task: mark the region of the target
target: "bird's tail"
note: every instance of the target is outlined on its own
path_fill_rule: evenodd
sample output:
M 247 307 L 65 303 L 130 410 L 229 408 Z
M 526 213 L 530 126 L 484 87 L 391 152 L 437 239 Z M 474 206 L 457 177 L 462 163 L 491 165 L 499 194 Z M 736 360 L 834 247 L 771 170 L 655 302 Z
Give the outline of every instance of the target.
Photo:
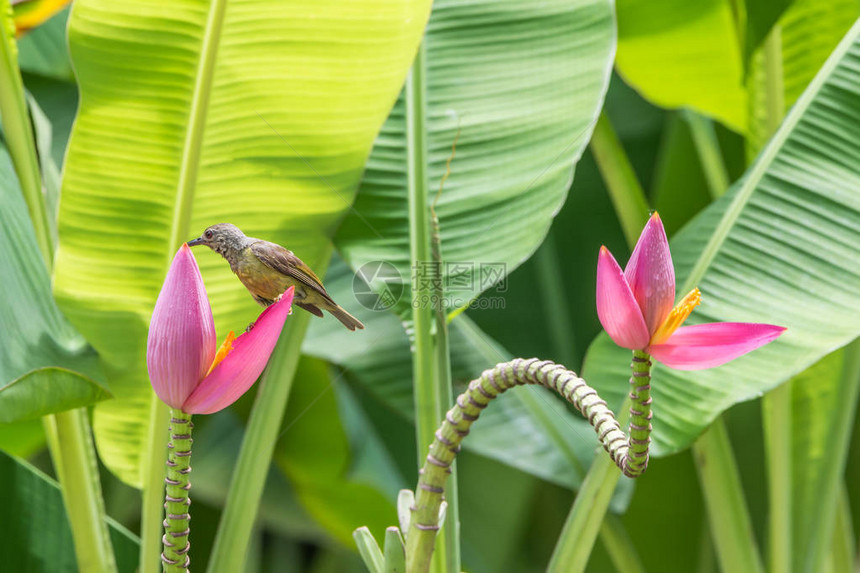
M 328 311 L 335 317 L 347 328 L 352 331 L 365 328 L 363 324 L 356 318 L 350 314 L 344 309 L 336 304 L 333 308 L 327 308 Z

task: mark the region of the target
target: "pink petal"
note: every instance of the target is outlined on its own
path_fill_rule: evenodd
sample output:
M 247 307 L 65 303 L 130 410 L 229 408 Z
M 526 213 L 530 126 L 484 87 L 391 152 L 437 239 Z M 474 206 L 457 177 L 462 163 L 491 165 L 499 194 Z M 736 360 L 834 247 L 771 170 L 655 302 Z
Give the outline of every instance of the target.
M 643 230 L 625 269 L 625 277 L 641 310 L 647 326 L 649 334 L 653 334 L 666 318 L 673 307 L 675 295 L 675 274 L 668 243 L 664 228 L 656 211 L 649 220 Z
M 699 325 L 681 327 L 664 343 L 650 347 L 648 351 L 655 359 L 672 368 L 680 370 L 695 370 L 709 368 L 721 365 L 756 349 L 772 341 L 781 335 L 786 329 L 775 325 L 752 323 L 710 323 Z
M 596 301 L 598 316 L 603 327 L 617 345 L 630 349 L 644 349 L 648 344 L 650 336 L 638 305 L 619 265 L 606 247 L 601 247 L 598 259 Z
M 216 352 L 216 338 L 213 318 L 206 291 L 199 268 L 188 246 L 183 244 L 174 258 L 157 299 L 150 324 L 147 343 L 147 366 L 152 386 L 159 398 L 173 408 L 180 408 L 210 367 Z
M 233 344 L 233 349 L 224 359 L 199 385 L 182 406 L 183 411 L 193 414 L 207 414 L 216 412 L 232 404 L 252 386 L 264 369 L 277 342 L 285 321 L 289 313 L 294 290 L 293 286 L 284 293 L 281 300 L 266 308 L 261 314 L 250 331 L 239 336 Z

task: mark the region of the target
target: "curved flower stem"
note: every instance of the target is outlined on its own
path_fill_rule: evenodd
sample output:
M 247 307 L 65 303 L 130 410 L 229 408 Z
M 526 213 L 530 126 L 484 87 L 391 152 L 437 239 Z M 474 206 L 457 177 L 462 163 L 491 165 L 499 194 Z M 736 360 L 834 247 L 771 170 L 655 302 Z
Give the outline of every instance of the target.
M 190 515 L 188 511 L 190 504 L 189 492 L 190 488 L 189 474 L 191 470 L 190 461 L 192 440 L 191 436 L 192 428 L 191 415 L 177 409 L 171 409 L 170 430 L 170 440 L 168 447 L 165 504 L 164 535 L 163 539 L 164 551 L 162 555 L 163 569 L 164 573 L 187 573 L 189 565 L 189 530 Z
M 420 474 L 407 537 L 407 572 L 419 573 L 427 570 L 433 550 L 436 534 L 439 528 L 439 511 L 443 500 L 444 486 L 460 444 L 469 431 L 471 425 L 493 398 L 515 386 L 529 384 L 538 384 L 557 392 L 576 407 L 589 421 L 613 462 L 627 476 L 636 477 L 646 470 L 650 437 L 650 357 L 642 352 L 635 352 L 633 366 L 630 438 L 624 433 L 614 415 L 597 393 L 573 372 L 556 363 L 535 359 L 517 359 L 496 365 L 471 382 L 465 392 L 458 396 L 455 406 L 448 411 L 441 426 L 436 432 Z

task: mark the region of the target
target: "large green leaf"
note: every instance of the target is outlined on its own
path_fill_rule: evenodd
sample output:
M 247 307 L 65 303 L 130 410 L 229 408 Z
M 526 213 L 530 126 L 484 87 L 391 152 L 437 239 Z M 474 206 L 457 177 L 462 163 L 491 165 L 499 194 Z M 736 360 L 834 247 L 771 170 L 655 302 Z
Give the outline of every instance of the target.
M 685 448 L 719 414 L 734 403 L 759 396 L 860 334 L 860 303 L 854 295 L 860 287 L 860 254 L 855 247 L 860 241 L 860 158 L 855 143 L 860 132 L 860 81 L 855 72 L 860 59 L 860 23 L 854 26 L 793 108 L 745 178 L 677 234 L 671 244 L 680 295 L 697 285 L 703 293 L 703 303 L 691 317 L 691 322 L 734 321 L 770 322 L 788 327 L 787 333 L 774 343 L 719 368 L 694 372 L 673 371 L 658 365 L 654 373 L 654 453 L 661 456 Z M 603 334 L 589 348 L 584 375 L 613 404 L 620 404 L 627 387 L 629 352 L 618 348 Z
M 755 127 L 756 118 L 747 118 L 756 107 L 747 99 L 757 97 L 747 91 L 746 78 L 754 79 L 761 64 L 761 46 L 752 54 L 751 73 L 745 73 L 744 50 L 746 30 L 739 30 L 731 0 L 703 0 L 693 3 L 680 0 L 619 0 L 617 8 L 619 32 L 617 66 L 623 77 L 649 100 L 663 107 L 689 107 L 718 120 L 731 129 L 744 133 Z M 786 106 L 790 106 L 803 90 L 859 13 L 858 0 L 836 0 L 829 2 L 814 0 L 794 0 L 778 21 L 781 31 L 783 51 L 783 78 Z M 750 36 L 756 45 L 770 26 L 771 20 L 787 2 L 780 0 L 773 3 L 759 3 L 754 15 L 756 32 Z
M 618 19 L 618 44 L 617 67 L 624 78 L 650 101 L 662 107 L 690 107 L 717 119 L 735 130 L 744 131 L 747 124 L 746 92 L 743 80 L 742 58 L 730 0 L 701 0 L 697 2 L 682 0 L 619 0 L 617 5 Z
M 33 573 L 52 573 L 77 571 L 72 534 L 64 508 L 61 490 L 56 482 L 27 463 L 0 451 L 0 552 L 3 556 L 3 570 Z M 119 571 L 133 571 L 137 565 L 138 543 L 137 537 L 108 517 L 109 531 Z
M 4 147 L 0 145 L 0 222 L 0 266 L 3 270 L 4 303 L 0 307 L 0 329 L 9 334 L 0 347 L 0 386 L 19 379 L 15 389 L 0 393 L 0 408 L 6 408 L 2 417 L 8 422 L 22 415 L 30 416 L 65 409 L 62 405 L 83 405 L 107 396 L 90 377 L 99 373 L 97 358 L 92 350 L 61 314 L 51 295 L 50 279 L 38 248 L 33 230 L 11 161 Z M 64 387 L 78 393 L 76 401 L 68 402 L 58 393 L 49 392 L 42 394 L 27 393 L 26 388 L 50 388 L 57 375 L 65 381 Z M 19 412 L 9 411 L 13 401 Z M 86 396 L 91 389 L 95 394 Z
M 117 400 L 97 406 L 94 425 L 98 447 L 108 466 L 130 484 L 140 484 L 140 459 L 152 394 L 145 371 L 144 350 L 149 317 L 168 265 L 178 245 L 214 222 L 232 221 L 248 233 L 287 245 L 315 269 L 324 268 L 331 248 L 329 237 L 349 207 L 370 146 L 396 97 L 423 30 L 429 8 L 427 0 L 391 4 L 383 0 L 357 5 L 341 2 L 314 3 L 261 0 L 115 3 L 107 0 L 80 0 L 74 4 L 69 25 L 69 43 L 81 93 L 80 112 L 72 133 L 64 175 L 55 293 L 64 311 L 102 356 Z M 244 329 L 259 310 L 218 255 L 206 251 L 199 256 L 219 332 Z
M 528 258 L 542 241 L 554 216 L 565 199 L 573 168 L 588 141 L 607 87 L 614 49 L 614 28 L 611 3 L 605 0 L 553 0 L 537 3 L 514 4 L 501 0 L 472 3 L 444 0 L 435 3 L 426 38 L 426 113 L 411 117 L 412 129 L 408 134 L 405 99 L 400 100 L 386 123 L 371 155 L 356 205 L 338 233 L 336 243 L 350 265 L 356 269 L 371 261 L 386 260 L 397 267 L 406 290 L 395 309 L 406 318 L 411 300 L 409 285 L 413 272 L 408 237 L 407 181 L 411 175 L 426 172 L 432 195 L 438 187 L 459 128 L 460 134 L 451 174 L 438 201 L 443 256 L 447 264 L 441 269 L 449 307 L 461 308 Z M 411 165 L 407 157 L 421 138 L 426 138 L 428 165 Z

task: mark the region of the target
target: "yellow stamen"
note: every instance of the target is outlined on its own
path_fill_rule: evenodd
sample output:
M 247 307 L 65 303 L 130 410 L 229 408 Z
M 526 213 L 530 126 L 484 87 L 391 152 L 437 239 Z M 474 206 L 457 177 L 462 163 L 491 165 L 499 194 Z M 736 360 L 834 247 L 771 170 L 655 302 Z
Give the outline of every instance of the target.
M 664 342 L 677 330 L 690 314 L 694 308 L 700 304 L 701 299 L 701 295 L 698 288 L 694 288 L 691 292 L 686 295 L 672 310 L 666 319 L 656 331 L 652 337 L 650 343 L 652 345 Z
M 235 333 L 230 331 L 220 348 L 218 350 L 212 364 L 206 375 L 207 377 L 215 368 L 232 350 L 232 344 L 236 338 Z

